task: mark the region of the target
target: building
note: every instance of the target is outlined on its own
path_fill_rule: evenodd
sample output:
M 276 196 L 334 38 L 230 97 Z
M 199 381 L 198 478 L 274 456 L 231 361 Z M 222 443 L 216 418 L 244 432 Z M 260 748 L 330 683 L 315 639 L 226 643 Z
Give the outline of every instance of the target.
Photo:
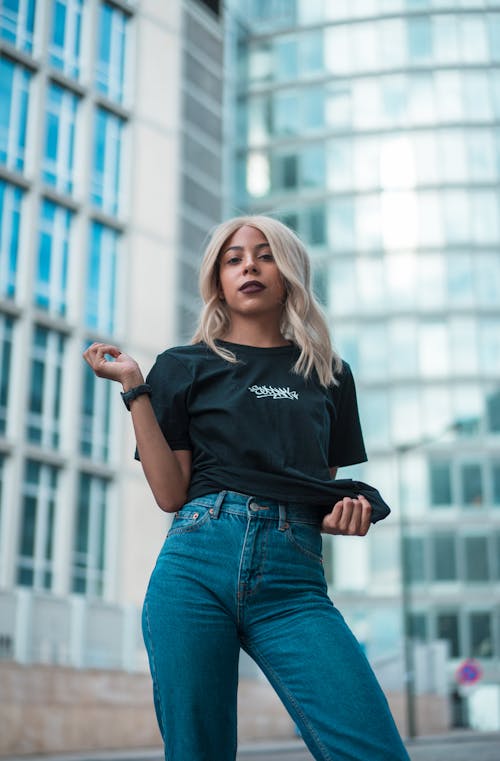
M 313 260 L 316 293 L 324 305 L 337 347 L 354 369 L 370 463 L 341 472 L 375 484 L 394 507 L 394 515 L 363 539 L 337 538 L 330 543 L 329 577 L 333 596 L 376 665 L 401 654 L 404 635 L 429 644 L 439 639 L 448 642 L 448 677 L 451 685 L 460 660 L 470 656 L 481 661 L 485 680 L 499 681 L 500 631 L 500 121 L 500 3 L 436 0 L 357 0 L 353 2 L 318 0 L 234 0 L 230 5 L 234 38 L 232 92 L 238 109 L 234 137 L 234 208 L 275 215 L 295 229 L 307 244 Z
M 6 0 L 0 7 L 0 625 L 0 656 L 10 661 L 90 668 L 145 669 L 145 660 L 139 626 L 140 602 L 168 520 L 154 505 L 138 465 L 133 460 L 134 445 L 130 423 L 124 411 L 117 386 L 96 379 L 82 360 L 82 350 L 94 341 L 116 344 L 138 359 L 146 372 L 158 352 L 190 335 L 196 311 L 193 270 L 205 234 L 221 217 L 222 32 L 219 3 L 182 0 L 156 4 L 154 0 Z

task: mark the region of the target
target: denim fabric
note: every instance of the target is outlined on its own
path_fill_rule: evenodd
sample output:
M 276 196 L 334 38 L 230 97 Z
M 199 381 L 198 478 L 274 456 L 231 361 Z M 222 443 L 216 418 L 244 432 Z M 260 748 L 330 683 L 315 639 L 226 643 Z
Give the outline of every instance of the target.
M 409 761 L 383 694 L 361 648 L 329 598 L 322 566 L 320 520 L 318 513 L 304 505 L 264 500 L 233 492 L 219 492 L 188 502 L 176 515 L 159 556 L 148 587 L 143 610 L 143 630 L 151 668 L 156 711 L 165 746 L 165 761 L 235 761 L 237 740 L 236 713 L 239 650 L 240 646 L 254 659 L 271 682 L 297 726 L 315 759 L 323 761 Z

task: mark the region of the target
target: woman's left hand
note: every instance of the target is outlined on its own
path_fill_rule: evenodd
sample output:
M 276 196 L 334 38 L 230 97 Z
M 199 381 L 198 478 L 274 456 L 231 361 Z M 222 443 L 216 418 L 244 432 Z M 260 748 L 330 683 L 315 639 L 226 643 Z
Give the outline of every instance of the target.
M 324 516 L 321 527 L 321 532 L 335 535 L 366 536 L 371 524 L 370 521 L 372 508 L 370 503 L 364 496 L 360 495 L 356 499 L 346 497 L 336 503 L 331 512 Z

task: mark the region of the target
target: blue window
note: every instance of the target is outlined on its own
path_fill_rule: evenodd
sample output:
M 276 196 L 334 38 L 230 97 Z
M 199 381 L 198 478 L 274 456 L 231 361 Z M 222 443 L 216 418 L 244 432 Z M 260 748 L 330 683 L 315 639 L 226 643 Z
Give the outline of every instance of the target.
M 63 193 L 71 193 L 73 189 L 73 174 L 75 127 L 78 99 L 76 95 L 55 84 L 51 84 L 47 90 L 45 144 L 42 171 L 43 181 L 53 186 Z
M 31 53 L 33 49 L 33 37 L 35 10 L 35 0 L 3 0 L 0 4 L 0 37 L 4 39 L 24 52 Z
M 120 118 L 99 107 L 96 112 L 95 125 L 93 166 L 91 193 L 91 201 L 108 214 L 117 215 L 119 207 L 119 191 L 121 152 L 121 141 L 123 122 Z
M 96 66 L 96 88 L 112 100 L 122 103 L 124 98 L 125 62 L 127 39 L 127 33 L 128 17 L 124 12 L 107 3 L 102 3 L 100 10 L 98 47 L 98 58 Z
M 24 166 L 28 104 L 28 95 L 30 75 L 23 67 L 4 58 L 0 58 L 0 163 L 13 170 L 22 171 Z
M 23 497 L 17 563 L 17 583 L 22 586 L 28 586 L 40 589 L 51 589 L 53 580 L 53 553 L 55 514 L 58 478 L 58 471 L 56 467 L 29 460 L 26 464 L 23 488 Z
M 16 278 L 18 262 L 19 234 L 22 194 L 22 190 L 1 180 L 0 181 L 0 297 L 14 298 L 16 289 Z
M 105 568 L 107 502 L 109 484 L 105 479 L 82 473 L 80 477 L 73 544 L 72 592 L 99 597 L 103 595 Z
M 86 362 L 83 366 L 83 391 L 81 403 L 80 450 L 82 455 L 103 461 L 107 461 L 109 456 L 110 424 L 110 412 L 111 408 L 110 399 L 112 383 L 102 383 L 94 374 Z
M 34 295 L 35 304 L 40 308 L 61 316 L 66 315 L 67 301 L 67 286 L 68 256 L 70 241 L 70 230 L 72 214 L 69 210 L 48 200 L 44 199 L 41 206 L 39 237 L 38 262 Z
M 27 427 L 27 440 L 31 443 L 53 448 L 58 448 L 60 440 L 60 421 L 62 382 L 62 368 L 65 343 L 64 336 L 59 333 L 40 326 L 35 326 L 31 354 L 31 364 Z
M 90 246 L 88 262 L 87 283 L 86 312 L 85 317 L 86 325 L 97 332 L 112 335 L 115 329 L 117 264 L 118 234 L 113 230 L 98 223 L 93 223 L 90 232 Z
M 52 25 L 49 47 L 49 59 L 50 65 L 62 71 L 69 77 L 78 78 L 80 71 L 80 52 L 82 9 L 82 0 L 53 0 Z
M 5 315 L 0 315 L 0 435 L 5 435 L 7 424 L 7 409 L 8 401 L 12 346 L 13 340 L 13 319 Z

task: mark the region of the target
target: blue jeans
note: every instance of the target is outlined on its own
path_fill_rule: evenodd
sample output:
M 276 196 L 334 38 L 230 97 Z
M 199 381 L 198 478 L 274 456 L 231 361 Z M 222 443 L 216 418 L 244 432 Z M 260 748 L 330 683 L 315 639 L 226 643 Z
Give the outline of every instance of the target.
M 282 700 L 314 758 L 323 761 L 409 761 L 386 700 L 362 650 L 341 615 L 329 599 L 322 565 L 320 519 L 314 508 L 224 491 L 190 501 L 177 513 L 152 573 L 143 608 L 143 630 L 151 669 L 156 712 L 165 746 L 165 761 L 234 761 L 236 755 L 238 662 L 240 646 L 256 661 Z

